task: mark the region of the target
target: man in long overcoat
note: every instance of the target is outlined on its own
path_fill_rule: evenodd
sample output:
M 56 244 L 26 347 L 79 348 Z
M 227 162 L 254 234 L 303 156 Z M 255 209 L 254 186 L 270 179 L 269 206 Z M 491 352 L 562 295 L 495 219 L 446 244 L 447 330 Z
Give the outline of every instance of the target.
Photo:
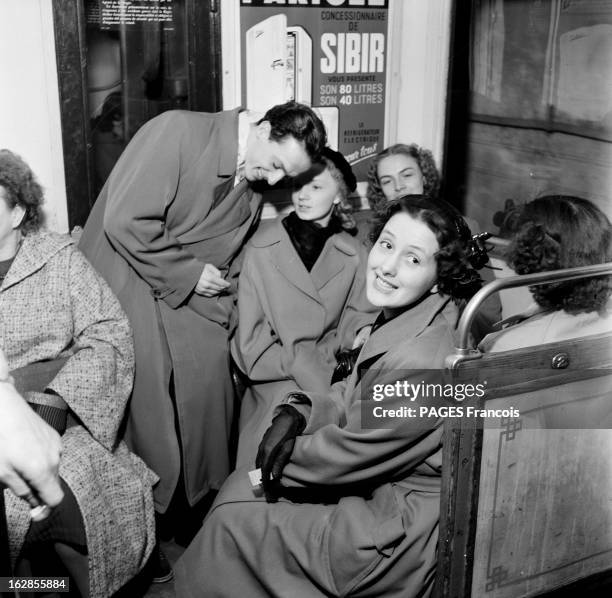
M 214 114 L 179 111 L 166 112 L 145 124 L 126 148 L 97 199 L 83 233 L 79 247 L 115 291 L 133 326 L 137 369 L 125 435 L 131 447 L 161 478 L 155 490 L 156 510 L 162 514 L 168 508 L 182 473 L 186 498 L 192 507 L 211 489 L 218 489 L 230 471 L 228 447 L 233 411 L 233 389 L 229 368 L 228 334 L 232 323 L 237 265 L 236 258 L 259 216 L 260 196 L 249 187 L 251 182 L 264 181 L 272 185 L 285 176 L 294 176 L 307 170 L 325 145 L 325 128 L 310 108 L 293 102 L 271 108 L 258 123 L 250 124 L 247 113 L 236 110 Z

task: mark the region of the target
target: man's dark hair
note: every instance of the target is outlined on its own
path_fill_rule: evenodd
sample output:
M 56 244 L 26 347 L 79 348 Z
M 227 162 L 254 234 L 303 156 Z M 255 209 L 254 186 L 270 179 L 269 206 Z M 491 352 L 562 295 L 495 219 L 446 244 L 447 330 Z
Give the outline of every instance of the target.
M 278 142 L 290 135 L 298 141 L 303 142 L 307 153 L 313 161 L 319 160 L 327 140 L 324 124 L 310 107 L 294 101 L 290 101 L 284 104 L 277 105 L 268 110 L 258 124 L 266 120 L 271 124 L 270 138 Z

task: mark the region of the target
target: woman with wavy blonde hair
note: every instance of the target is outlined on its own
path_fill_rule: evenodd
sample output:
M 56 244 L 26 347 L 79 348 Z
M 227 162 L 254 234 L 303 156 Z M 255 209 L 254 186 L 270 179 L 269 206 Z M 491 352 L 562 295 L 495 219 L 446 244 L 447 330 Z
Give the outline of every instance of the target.
M 432 152 L 415 144 L 406 144 L 398 143 L 384 149 L 375 156 L 368 172 L 368 181 L 367 198 L 371 209 L 375 212 L 383 210 L 387 201 L 395 200 L 404 195 L 413 194 L 421 194 L 430 199 L 437 199 L 440 188 L 440 176 Z
M 272 409 L 279 394 L 293 390 L 314 389 L 326 392 L 330 389 L 336 353 L 353 348 L 358 341 L 357 334 L 374 322 L 374 308 L 368 301 L 365 291 L 365 266 L 367 251 L 353 233 L 355 226 L 346 196 L 356 188 L 355 177 L 349 164 L 339 152 L 326 148 L 321 159 L 307 178 L 301 178 L 292 194 L 293 211 L 286 217 L 262 224 L 247 246 L 238 289 L 238 327 L 231 343 L 232 355 L 237 366 L 248 379 L 248 387 L 242 402 L 237 464 L 253 463 L 257 446 L 272 417 Z

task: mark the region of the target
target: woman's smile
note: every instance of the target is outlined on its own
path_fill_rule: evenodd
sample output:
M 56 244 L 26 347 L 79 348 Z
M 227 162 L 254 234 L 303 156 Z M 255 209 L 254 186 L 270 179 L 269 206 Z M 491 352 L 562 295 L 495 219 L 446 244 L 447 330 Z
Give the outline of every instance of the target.
M 369 253 L 366 278 L 368 298 L 372 304 L 382 308 L 387 317 L 397 310 L 416 302 L 427 293 L 431 292 L 437 280 L 437 264 L 435 256 L 440 248 L 436 236 L 426 223 L 406 213 L 400 212 L 393 215 L 387 222 Z
M 394 291 L 399 287 L 389 281 L 382 275 L 376 271 L 375 276 L 374 284 L 378 289 L 378 290 L 384 293 L 388 293 Z

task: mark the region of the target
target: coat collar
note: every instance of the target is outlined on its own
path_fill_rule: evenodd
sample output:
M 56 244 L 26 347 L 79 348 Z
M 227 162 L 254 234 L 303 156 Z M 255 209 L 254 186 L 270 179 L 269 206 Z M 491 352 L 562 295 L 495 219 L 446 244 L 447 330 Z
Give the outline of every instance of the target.
M 550 311 L 540 306 L 534 302 L 524 311 L 518 314 L 515 314 L 501 320 L 493 324 L 492 331 L 495 332 L 520 323 L 526 320 Z
M 310 272 L 311 277 L 316 288 L 320 290 L 346 267 L 346 261 L 345 256 L 356 256 L 356 250 L 342 237 L 349 234 L 344 232 L 340 232 L 335 234 L 329 239 L 317 261 Z M 365 268 L 365 264 L 359 264 L 359 267 Z
M 382 355 L 406 342 L 406 340 L 416 337 L 424 331 L 440 313 L 453 311 L 453 315 L 456 320 L 456 309 L 449 297 L 433 294 L 414 307 L 408 310 L 384 324 L 373 333 L 366 343 L 358 358 L 355 369 L 364 365 L 366 361 L 371 363 Z
M 271 261 L 284 277 L 288 279 L 291 283 L 320 304 L 322 303 L 319 291 L 346 267 L 346 260 L 344 256 L 354 256 L 357 252 L 343 236 L 348 233 L 338 233 L 333 235 L 327 241 L 322 252 L 310 273 L 306 269 L 293 245 L 285 228 L 282 223 L 282 219 L 278 218 L 273 224 L 260 229 L 251 242 L 257 248 L 267 248 L 279 245 L 278 249 L 270 251 Z
M 290 241 L 285 228 L 282 224 L 282 218 L 279 218 L 268 224 L 263 223 L 251 241 L 251 244 L 260 248 L 270 246 L 285 240 Z M 337 249 L 346 255 L 355 256 L 357 252 L 353 245 L 347 239 L 348 233 L 341 232 L 330 237 L 330 240 Z
M 241 108 L 236 108 L 232 110 L 219 113 L 220 123 L 218 128 L 219 158 L 217 173 L 219 177 L 234 177 L 237 167 L 238 145 L 238 116 Z M 231 136 L 228 131 L 231 131 Z
M 67 235 L 61 235 L 46 231 L 41 231 L 33 233 L 27 234 L 23 239 L 19 249 L 11 266 L 3 282 L 1 289 L 5 290 L 9 287 L 19 282 L 40 269 L 58 252 L 66 246 L 73 244 L 73 240 Z
M 223 180 L 214 188 L 212 207 L 214 208 L 219 205 L 224 198 L 231 192 L 234 186 L 234 179 L 237 169 L 238 141 L 238 114 L 241 109 L 237 108 L 233 110 L 219 113 L 218 115 L 220 122 L 217 128 L 217 135 L 216 142 L 219 148 L 219 160 L 217 168 L 217 176 Z M 231 135 L 227 134 L 229 130 L 233 133 Z

